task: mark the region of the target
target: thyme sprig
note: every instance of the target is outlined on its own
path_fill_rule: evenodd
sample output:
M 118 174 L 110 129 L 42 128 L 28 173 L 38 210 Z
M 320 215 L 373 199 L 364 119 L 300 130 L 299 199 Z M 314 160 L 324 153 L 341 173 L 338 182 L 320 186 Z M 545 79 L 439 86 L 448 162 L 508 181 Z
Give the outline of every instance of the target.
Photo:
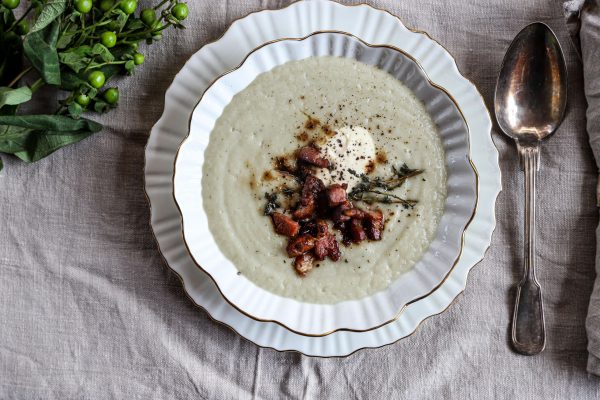
M 390 204 L 401 204 L 406 208 L 412 208 L 419 202 L 416 200 L 402 198 L 390 192 L 400 187 L 409 179 L 423 173 L 423 170 L 415 169 L 410 168 L 404 163 L 400 168 L 392 167 L 394 173 L 393 177 L 386 179 L 379 177 L 370 178 L 365 174 L 360 174 L 350 168 L 348 172 L 357 177 L 361 178 L 361 181 L 348 193 L 348 197 L 352 200 L 358 201 L 362 201 L 369 204 L 377 203 Z

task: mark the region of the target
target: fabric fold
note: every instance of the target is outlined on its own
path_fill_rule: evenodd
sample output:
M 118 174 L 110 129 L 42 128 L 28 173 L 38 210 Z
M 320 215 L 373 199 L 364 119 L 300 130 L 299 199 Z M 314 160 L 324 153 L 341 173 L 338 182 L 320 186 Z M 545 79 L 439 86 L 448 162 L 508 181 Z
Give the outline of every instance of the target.
M 564 3 L 564 8 L 567 25 L 576 46 L 580 52 L 583 66 L 584 90 L 588 105 L 586 113 L 589 141 L 598 167 L 600 170 L 600 0 L 573 0 Z M 588 372 L 600 376 L 600 278 L 600 254 L 596 252 L 596 278 L 590 300 L 586 322 L 589 357 L 587 367 Z M 596 231 L 597 239 L 596 249 L 600 248 L 600 227 Z M 600 205 L 600 178 L 597 187 L 597 204 Z

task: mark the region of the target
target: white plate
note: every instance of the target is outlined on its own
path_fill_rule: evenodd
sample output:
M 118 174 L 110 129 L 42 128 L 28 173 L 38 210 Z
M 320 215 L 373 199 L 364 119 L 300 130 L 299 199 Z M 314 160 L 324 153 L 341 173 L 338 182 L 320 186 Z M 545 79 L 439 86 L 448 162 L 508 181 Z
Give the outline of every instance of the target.
M 174 180 L 174 196 L 182 214 L 184 239 L 191 255 L 201 269 L 210 275 L 227 301 L 253 319 L 276 322 L 292 331 L 307 335 L 325 335 L 340 330 L 366 331 L 395 320 L 406 305 L 426 296 L 441 284 L 459 259 L 463 244 L 462 236 L 475 210 L 477 191 L 477 178 L 469 157 L 469 133 L 461 112 L 448 94 L 428 80 L 427 75 L 411 57 L 392 47 L 370 45 L 349 34 L 340 32 L 320 32 L 298 40 L 283 40 L 269 43 L 250 53 L 241 66 L 217 79 L 205 92 L 192 114 L 189 136 L 184 140 L 176 157 Z M 364 298 L 329 304 L 319 304 L 304 302 L 274 294 L 260 287 L 238 272 L 238 268 L 220 250 L 209 228 L 208 217 L 203 206 L 202 184 L 204 157 L 211 133 L 216 122 L 235 95 L 242 91 L 259 75 L 287 62 L 322 56 L 333 56 L 352 59 L 385 71 L 406 85 L 422 101 L 437 127 L 444 151 L 447 174 L 447 194 L 444 210 L 434 238 L 418 263 L 409 271 L 401 275 L 387 288 Z
M 453 58 L 439 45 L 423 33 L 407 29 L 398 18 L 387 12 L 364 5 L 350 7 L 327 1 L 307 1 L 294 3 L 283 10 L 257 12 L 233 23 L 221 39 L 205 46 L 190 59 L 176 77 L 166 94 L 164 114 L 153 128 L 146 148 L 145 180 L 147 193 L 151 206 L 151 223 L 162 253 L 169 265 L 183 282 L 186 292 L 195 304 L 205 309 L 212 318 L 230 327 L 242 336 L 258 345 L 279 350 L 293 350 L 309 355 L 325 357 L 348 355 L 359 349 L 385 346 L 411 334 L 423 320 L 446 309 L 465 288 L 468 272 L 482 257 L 490 242 L 495 223 L 494 209 L 496 197 L 501 189 L 498 153 L 491 139 L 491 121 L 483 100 L 473 85 L 459 73 Z M 319 30 L 337 30 L 349 32 L 371 43 L 390 44 L 405 50 L 420 49 L 418 53 L 413 53 L 431 78 L 438 82 L 451 93 L 463 111 L 470 130 L 472 158 L 480 177 L 479 193 L 476 214 L 465 234 L 465 247 L 459 262 L 443 285 L 428 297 L 408 306 L 397 321 L 368 332 L 340 331 L 324 337 L 308 337 L 295 334 L 274 323 L 255 321 L 238 312 L 222 298 L 212 281 L 196 267 L 186 250 L 181 237 L 181 220 L 172 196 L 172 178 L 175 154 L 188 129 L 188 122 L 194 107 L 206 87 L 220 74 L 238 65 L 249 51 L 265 42 L 286 37 L 302 37 Z M 444 62 L 431 63 L 431 53 L 445 54 Z

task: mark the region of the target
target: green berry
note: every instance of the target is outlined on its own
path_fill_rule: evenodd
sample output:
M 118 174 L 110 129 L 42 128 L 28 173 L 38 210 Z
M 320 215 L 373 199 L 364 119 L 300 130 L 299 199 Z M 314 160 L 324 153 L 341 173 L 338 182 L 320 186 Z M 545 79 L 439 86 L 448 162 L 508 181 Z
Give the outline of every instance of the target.
M 103 72 L 101 71 L 94 71 L 89 74 L 88 79 L 88 83 L 93 87 L 97 89 L 102 87 L 104 85 L 105 81 L 105 76 Z
M 135 65 L 141 65 L 145 60 L 145 59 L 144 55 L 140 53 L 135 53 L 133 57 Z
M 121 0 L 119 4 L 120 9 L 126 14 L 129 15 L 134 13 L 136 8 L 137 8 L 137 1 L 135 0 Z
M 103 96 L 105 100 L 108 104 L 113 105 L 117 104 L 117 103 L 119 99 L 119 93 L 118 88 L 109 88 L 109 89 L 105 91 Z
M 29 21 L 23 20 L 19 22 L 16 27 L 16 32 L 20 35 L 26 35 L 30 30 L 30 26 L 28 22 Z
M 14 9 L 18 7 L 20 3 L 20 0 L 2 0 L 2 5 L 9 9 Z
M 89 96 L 85 94 L 79 93 L 75 96 L 75 102 L 82 106 L 82 107 L 86 107 L 90 102 L 91 100 Z
M 76 10 L 81 13 L 86 14 L 90 12 L 92 8 L 93 4 L 92 5 L 92 0 L 74 0 L 74 5 Z
M 143 23 L 150 27 L 153 25 L 157 18 L 156 19 L 156 14 L 154 10 L 152 9 L 143 9 L 141 13 L 140 17 Z
M 171 12 L 174 17 L 178 20 L 181 21 L 187 18 L 189 11 L 187 4 L 183 3 L 178 3 L 172 8 Z
M 100 10 L 104 12 L 106 12 L 110 10 L 114 5 L 114 0 L 101 0 L 99 6 Z
M 117 37 L 115 32 L 106 31 L 101 34 L 101 40 L 102 44 L 108 48 L 111 48 L 115 46 L 117 42 Z

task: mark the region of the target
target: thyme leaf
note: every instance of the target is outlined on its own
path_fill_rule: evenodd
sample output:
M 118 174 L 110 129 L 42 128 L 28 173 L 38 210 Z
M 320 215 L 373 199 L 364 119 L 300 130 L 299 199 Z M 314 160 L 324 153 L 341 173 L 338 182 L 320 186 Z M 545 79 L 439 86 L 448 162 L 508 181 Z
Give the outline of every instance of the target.
M 280 207 L 280 205 L 278 201 L 278 194 L 276 193 L 265 193 L 265 198 L 267 201 L 264 208 L 264 215 L 271 215 L 276 209 Z
M 409 168 L 405 163 L 398 168 L 392 167 L 394 173 L 393 177 L 386 179 L 381 177 L 369 178 L 367 175 L 358 173 L 354 170 L 348 169 L 349 173 L 362 179 L 348 194 L 349 198 L 356 201 L 362 201 L 371 204 L 375 203 L 392 204 L 396 203 L 401 204 L 406 208 L 415 206 L 418 202 L 417 200 L 408 199 L 404 199 L 390 192 L 402 186 L 408 179 L 423 173 L 423 170 Z

